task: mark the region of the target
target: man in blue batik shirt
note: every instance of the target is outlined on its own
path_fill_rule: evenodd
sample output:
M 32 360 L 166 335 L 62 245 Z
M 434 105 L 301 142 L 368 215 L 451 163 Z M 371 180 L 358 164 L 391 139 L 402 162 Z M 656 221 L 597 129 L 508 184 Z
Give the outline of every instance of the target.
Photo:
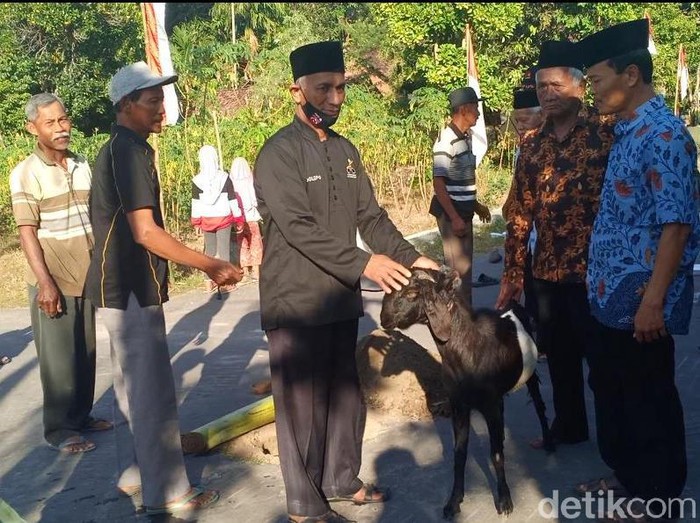
M 700 249 L 696 147 L 683 122 L 669 111 L 662 97 L 655 94 L 652 84 L 652 61 L 648 50 L 648 20 L 642 19 L 613 26 L 586 38 L 578 44 L 586 59 L 588 79 L 600 114 L 617 114 L 619 118 L 590 243 L 587 279 L 590 307 L 596 322 L 597 340 L 588 357 L 590 370 L 589 381 L 595 397 L 598 444 L 603 460 L 614 470 L 614 476 L 579 486 L 580 491 L 621 490 L 646 502 L 646 513 L 671 517 L 668 500 L 679 496 L 684 488 L 687 473 L 683 411 L 674 380 L 674 335 L 688 333 L 693 294 L 693 263 Z M 642 507 L 629 505 L 626 513 L 637 516 Z M 667 503 L 649 502 L 654 497 Z

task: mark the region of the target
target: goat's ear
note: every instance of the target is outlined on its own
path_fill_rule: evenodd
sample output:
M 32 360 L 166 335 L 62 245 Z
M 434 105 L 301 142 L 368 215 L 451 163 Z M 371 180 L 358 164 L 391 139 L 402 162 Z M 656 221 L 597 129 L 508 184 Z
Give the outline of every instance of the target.
M 433 335 L 443 343 L 449 340 L 451 332 L 451 315 L 448 309 L 447 303 L 431 288 L 423 289 L 423 305 Z

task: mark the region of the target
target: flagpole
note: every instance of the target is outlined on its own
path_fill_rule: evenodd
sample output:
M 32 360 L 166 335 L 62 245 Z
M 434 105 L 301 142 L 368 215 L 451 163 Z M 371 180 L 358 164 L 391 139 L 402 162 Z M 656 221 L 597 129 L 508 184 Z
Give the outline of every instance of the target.
M 681 69 L 681 65 L 680 61 L 681 55 L 682 44 L 680 44 L 678 57 L 677 64 L 677 77 L 675 93 L 674 106 L 674 114 L 678 117 L 680 113 L 678 100 L 679 96 L 680 85 Z
M 140 3 L 143 25 L 146 60 L 150 68 L 153 69 L 153 65 L 149 51 L 148 36 L 148 28 L 145 3 Z M 150 136 L 152 139 L 152 147 L 154 151 L 154 162 L 159 181 L 160 179 L 159 156 L 158 134 L 153 132 Z M 167 216 L 167 209 L 165 208 L 162 189 L 160 192 L 160 206 L 164 223 L 166 222 Z

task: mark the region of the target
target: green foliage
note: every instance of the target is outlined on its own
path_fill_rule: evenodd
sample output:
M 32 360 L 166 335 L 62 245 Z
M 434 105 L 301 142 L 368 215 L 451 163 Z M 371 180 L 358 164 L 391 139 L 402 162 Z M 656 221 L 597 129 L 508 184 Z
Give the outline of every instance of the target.
M 96 129 L 107 130 L 111 116 L 111 105 L 106 95 L 109 78 L 119 67 L 143 54 L 143 38 L 140 30 L 141 18 L 138 4 L 72 3 L 1 3 L 0 8 L 0 45 L 4 51 L 0 56 L 0 134 L 10 134 L 20 129 L 24 122 L 23 107 L 30 95 L 44 91 L 57 93 L 64 100 L 76 126 L 91 134 Z

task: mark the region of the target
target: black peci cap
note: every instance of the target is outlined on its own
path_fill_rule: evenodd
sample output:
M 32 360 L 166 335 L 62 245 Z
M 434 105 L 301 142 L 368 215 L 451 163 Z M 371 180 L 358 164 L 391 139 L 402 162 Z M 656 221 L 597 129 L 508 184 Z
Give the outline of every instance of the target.
M 584 65 L 589 67 L 608 59 L 634 51 L 647 49 L 649 44 L 649 23 L 647 17 L 637 20 L 629 21 L 606 28 L 583 39 L 578 44 Z
M 513 109 L 521 109 L 539 107 L 540 103 L 537 96 L 536 90 L 532 88 L 525 89 L 521 88 L 515 88 L 513 94 Z
M 541 69 L 555 67 L 570 67 L 582 70 L 583 64 L 577 44 L 569 41 L 562 41 L 548 40 L 543 43 L 540 52 L 537 69 Z
M 345 72 L 342 43 L 338 41 L 323 41 L 302 46 L 296 49 L 291 52 L 289 58 L 292 69 L 294 81 L 303 76 L 321 72 Z

